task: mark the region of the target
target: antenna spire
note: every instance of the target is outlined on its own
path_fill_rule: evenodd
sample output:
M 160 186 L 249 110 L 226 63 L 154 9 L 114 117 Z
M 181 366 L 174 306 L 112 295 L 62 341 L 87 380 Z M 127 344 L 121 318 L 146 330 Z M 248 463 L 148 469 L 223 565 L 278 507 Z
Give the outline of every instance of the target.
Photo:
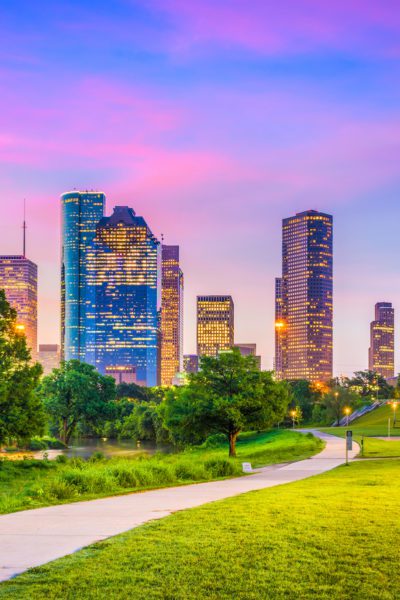
M 24 199 L 23 219 L 23 256 L 25 259 L 26 255 L 26 228 L 27 230 L 26 221 L 26 200 Z

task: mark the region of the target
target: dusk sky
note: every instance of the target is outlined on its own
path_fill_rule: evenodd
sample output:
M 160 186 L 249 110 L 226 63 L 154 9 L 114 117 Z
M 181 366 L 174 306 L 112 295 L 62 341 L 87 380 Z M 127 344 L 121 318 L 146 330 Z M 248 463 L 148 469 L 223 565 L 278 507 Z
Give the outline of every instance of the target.
M 39 265 L 39 342 L 59 342 L 60 193 L 73 189 L 99 189 L 107 195 L 109 213 L 115 204 L 128 205 L 145 218 L 157 237 L 164 233 L 166 243 L 180 245 L 185 281 L 185 352 L 195 352 L 195 295 L 200 294 L 232 294 L 235 304 L 235 341 L 257 343 L 265 368 L 273 368 L 274 278 L 281 272 L 281 219 L 311 208 L 334 214 L 334 350 L 336 375 L 366 368 L 370 325 L 375 301 L 392 301 L 400 315 L 400 14 L 398 0 L 172 0 L 42 1 L 2 0 L 0 7 L 0 254 L 21 253 L 23 197 L 27 200 L 28 256 Z M 400 367 L 400 352 L 396 355 L 396 369 Z

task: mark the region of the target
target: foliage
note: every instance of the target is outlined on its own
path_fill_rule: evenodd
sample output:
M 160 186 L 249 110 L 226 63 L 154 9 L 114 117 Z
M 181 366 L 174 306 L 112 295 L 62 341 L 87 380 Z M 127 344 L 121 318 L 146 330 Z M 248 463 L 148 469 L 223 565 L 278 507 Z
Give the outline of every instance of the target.
M 32 365 L 30 361 L 30 353 L 27 347 L 25 336 L 17 331 L 17 312 L 11 308 L 6 299 L 4 291 L 0 289 L 0 444 L 16 442 L 26 442 L 31 437 L 43 433 L 45 421 L 43 406 L 35 390 L 38 385 L 42 370 L 41 366 L 37 363 Z
M 160 406 L 154 402 L 148 401 L 149 402 L 136 403 L 130 415 L 123 421 L 120 433 L 120 438 L 131 438 L 140 440 L 151 441 L 158 443 L 169 442 L 168 432 L 163 425 L 163 420 L 160 413 Z
M 354 409 L 358 407 L 360 403 L 360 399 L 357 393 L 348 388 L 338 386 L 332 390 L 323 397 L 323 402 L 326 412 L 326 417 L 330 423 L 334 421 L 337 425 L 343 417 L 345 408 Z
M 350 389 L 358 393 L 364 398 L 375 399 L 387 399 L 392 397 L 393 389 L 386 381 L 384 377 L 373 371 L 369 370 L 359 371 L 354 373 L 354 377 L 348 380 L 347 384 Z
M 301 380 L 288 381 L 292 397 L 290 408 L 294 408 L 297 406 L 301 409 L 303 421 L 309 422 L 312 418 L 313 407 L 317 403 L 321 401 L 322 393 L 321 387 L 314 385 L 308 380 L 301 379 Z
M 305 458 L 319 451 L 322 446 L 320 439 L 289 431 L 281 430 L 261 434 L 253 433 L 240 436 L 238 442 L 238 459 L 230 459 L 226 457 L 227 441 L 211 448 L 198 448 L 175 454 L 158 454 L 153 456 L 141 452 L 129 457 L 115 457 L 107 460 L 99 453 L 94 453 L 91 459 L 86 461 L 79 458 L 68 458 L 60 454 L 55 461 L 30 459 L 18 461 L 0 460 L 0 513 L 93 498 L 169 485 L 175 485 L 242 474 L 241 461 L 250 461 L 256 466 Z
M 93 366 L 76 360 L 72 360 L 63 363 L 48 376 L 44 377 L 39 388 L 39 393 L 44 402 L 45 407 L 62 441 L 67 445 L 78 424 L 95 427 L 111 416 L 114 406 L 113 401 L 115 397 L 115 382 L 113 378 L 100 375 Z
M 243 429 L 264 429 L 281 420 L 287 409 L 289 398 L 287 384 L 275 382 L 270 372 L 260 371 L 253 356 L 242 357 L 239 350 L 235 349 L 230 352 L 222 353 L 217 358 L 205 356 L 201 360 L 201 369 L 199 373 L 190 375 L 188 385 L 168 391 L 163 412 L 165 426 L 170 430 L 172 440 L 179 443 L 198 443 L 213 433 L 224 433 L 229 441 L 229 456 L 235 456 L 237 436 Z

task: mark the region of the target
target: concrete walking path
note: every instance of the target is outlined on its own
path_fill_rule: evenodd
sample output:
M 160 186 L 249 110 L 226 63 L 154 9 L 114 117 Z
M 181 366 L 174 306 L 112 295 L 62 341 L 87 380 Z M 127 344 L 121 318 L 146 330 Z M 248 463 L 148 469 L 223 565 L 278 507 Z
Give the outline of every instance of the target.
M 0 581 L 8 579 L 30 568 L 41 565 L 76 551 L 88 545 L 126 531 L 152 520 L 161 518 L 177 511 L 199 506 L 206 503 L 261 489 L 292 482 L 325 472 L 344 463 L 345 457 L 345 440 L 328 434 L 312 430 L 311 431 L 326 442 L 326 447 L 322 452 L 311 458 L 293 463 L 265 467 L 246 477 L 162 489 L 29 510 L 0 516 Z M 349 458 L 353 459 L 358 450 L 349 453 Z

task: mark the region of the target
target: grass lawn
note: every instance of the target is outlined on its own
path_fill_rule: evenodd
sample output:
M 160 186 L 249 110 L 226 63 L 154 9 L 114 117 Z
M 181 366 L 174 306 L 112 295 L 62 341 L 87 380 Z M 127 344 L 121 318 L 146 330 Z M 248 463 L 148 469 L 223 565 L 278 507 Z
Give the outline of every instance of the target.
M 300 482 L 251 493 L 178 513 L 162 520 L 147 524 L 124 534 L 89 547 L 75 554 L 28 572 L 0 586 L 0 598 L 27 599 L 90 599 L 94 598 L 164 600 L 272 600 L 276 599 L 361 600 L 392 600 L 400 598 L 400 576 L 398 551 L 400 500 L 400 460 L 358 462 Z
M 242 475 L 241 462 L 248 461 L 257 466 L 302 459 L 319 452 L 323 446 L 322 442 L 316 438 L 285 430 L 275 430 L 263 433 L 248 433 L 241 436 L 237 447 L 238 455 L 237 459 L 228 459 L 228 444 L 220 443 L 215 447 L 202 447 L 175 454 L 150 456 L 146 455 L 96 460 L 96 457 L 89 461 L 73 458 L 66 462 L 29 460 L 21 461 L 0 460 L 0 513 L 7 513 L 25 509 L 90 499 L 141 490 Z
M 391 418 L 391 436 L 400 436 L 400 410 L 398 416 L 398 420 L 396 424 L 396 428 L 393 428 L 393 410 L 390 405 L 384 405 L 349 424 L 349 427 L 340 427 L 318 428 L 319 430 L 339 436 L 344 437 L 347 429 L 352 430 L 354 439 L 360 443 L 364 435 L 364 452 L 363 456 L 366 458 L 383 457 L 400 457 L 400 440 L 383 440 L 375 439 L 371 436 L 387 436 L 388 432 L 388 419 Z

